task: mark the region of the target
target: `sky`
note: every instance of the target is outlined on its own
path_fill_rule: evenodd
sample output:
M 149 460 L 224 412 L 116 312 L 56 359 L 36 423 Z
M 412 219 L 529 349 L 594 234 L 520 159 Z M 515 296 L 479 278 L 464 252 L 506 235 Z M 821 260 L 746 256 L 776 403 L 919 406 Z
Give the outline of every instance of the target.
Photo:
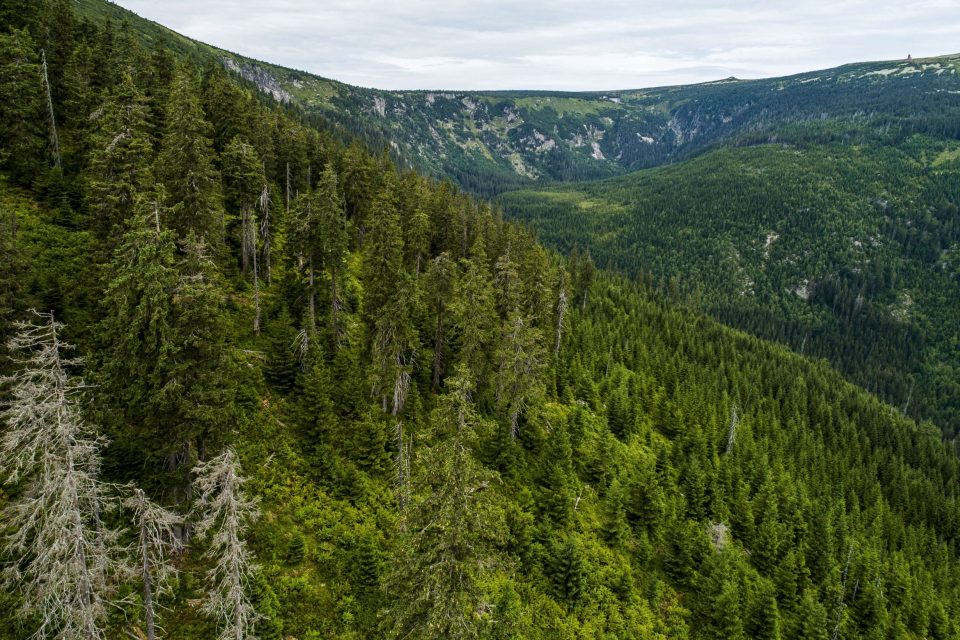
M 702 82 L 730 77 L 753 78 L 780 76 L 853 62 L 960 53 L 960 0 L 747 0 L 720 2 L 709 0 L 468 0 L 116 0 L 117 4 L 193 38 L 236 53 L 356 85 L 386 89 L 501 89 L 610 90 Z

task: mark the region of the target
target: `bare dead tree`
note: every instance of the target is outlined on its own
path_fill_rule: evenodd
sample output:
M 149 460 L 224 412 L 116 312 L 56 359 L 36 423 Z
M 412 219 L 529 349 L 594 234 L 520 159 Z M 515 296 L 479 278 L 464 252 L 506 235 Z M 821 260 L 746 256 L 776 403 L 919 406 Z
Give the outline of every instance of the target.
M 156 640 L 155 598 L 169 588 L 170 579 L 176 575 L 176 569 L 171 560 L 173 555 L 180 553 L 184 547 L 177 533 L 182 521 L 180 516 L 152 502 L 140 488 L 133 488 L 131 495 L 124 500 L 124 506 L 132 511 L 134 528 L 137 532 L 136 563 L 136 570 L 142 583 L 146 631 L 147 640 Z
M 306 371 L 310 361 L 309 357 L 310 345 L 310 336 L 307 328 L 301 328 L 294 337 L 292 344 L 302 371 Z
M 210 546 L 205 555 L 213 564 L 207 575 L 210 587 L 203 609 L 218 621 L 221 627 L 219 640 L 243 640 L 251 637 L 256 621 L 260 618 L 249 597 L 249 582 L 256 569 L 253 563 L 253 557 L 244 538 L 250 523 L 258 514 L 257 501 L 246 496 L 242 488 L 246 480 L 242 475 L 239 458 L 233 449 L 228 447 L 221 455 L 195 466 L 196 484 L 199 494 L 198 507 L 201 513 L 196 532 L 202 536 L 210 535 Z
M 846 608 L 845 599 L 845 592 L 848 575 L 853 553 L 853 547 L 851 546 L 848 551 L 848 556 L 843 570 L 841 576 L 841 586 L 837 608 L 835 625 L 831 636 L 831 640 L 837 640 L 840 630 L 843 618 L 843 614 Z
M 565 290 L 561 287 L 558 300 L 557 311 L 558 316 L 556 330 L 555 355 L 559 353 L 564 326 L 565 316 L 567 310 L 568 302 Z
M 398 421 L 394 430 L 395 439 L 397 444 L 397 454 L 395 458 L 395 487 L 398 502 L 401 512 L 405 509 L 409 503 L 411 494 L 410 483 L 410 460 L 412 449 L 412 436 L 409 436 L 405 441 L 402 421 Z
M 270 225 L 270 191 L 268 185 L 264 185 L 263 189 L 257 203 L 260 211 L 261 219 L 261 226 L 260 231 L 262 247 L 263 263 L 263 272 L 268 285 L 271 281 L 271 245 L 272 239 Z
M 6 548 L 15 560 L 5 571 L 5 581 L 23 593 L 24 613 L 36 613 L 41 623 L 33 637 L 38 639 L 95 640 L 105 637 L 100 625 L 105 612 L 104 590 L 113 567 L 110 555 L 116 544 L 116 534 L 99 521 L 107 506 L 100 478 L 100 451 L 106 441 L 82 420 L 75 398 L 84 385 L 80 378 L 71 378 L 66 370 L 79 362 L 61 355 L 72 348 L 58 337 L 63 325 L 55 321 L 52 313 L 35 313 L 38 322 L 18 322 L 17 333 L 6 344 L 19 366 L 19 372 L 0 380 L 1 385 L 10 385 L 11 392 L 0 415 L 6 428 L 0 439 L 0 469 L 7 484 L 24 485 L 24 490 L 3 512 L 4 527 L 10 530 Z
M 739 424 L 739 418 L 736 405 L 731 406 L 731 417 L 728 429 L 728 439 L 726 449 L 726 455 L 732 453 L 735 442 L 736 430 Z
M 60 145 L 57 129 L 51 89 L 48 74 L 48 68 L 45 54 L 45 50 L 41 49 L 41 80 L 45 90 L 47 100 L 50 125 L 50 136 L 51 150 L 53 154 L 55 166 L 58 170 L 62 172 Z
M 253 298 L 255 310 L 254 323 L 254 332 L 259 335 L 261 318 L 259 283 L 259 269 L 257 245 L 257 226 L 254 212 L 249 208 L 245 208 L 243 212 L 242 253 L 243 270 L 245 274 L 248 267 L 252 267 L 253 291 Z
M 411 379 L 412 359 L 412 354 L 408 357 L 403 351 L 399 351 L 395 357 L 395 367 L 396 373 L 393 392 L 393 397 L 391 409 L 391 414 L 396 416 L 404 407 Z
M 914 388 L 915 379 L 911 377 L 911 383 L 904 406 L 903 406 L 901 414 L 906 417 L 912 397 L 912 393 Z

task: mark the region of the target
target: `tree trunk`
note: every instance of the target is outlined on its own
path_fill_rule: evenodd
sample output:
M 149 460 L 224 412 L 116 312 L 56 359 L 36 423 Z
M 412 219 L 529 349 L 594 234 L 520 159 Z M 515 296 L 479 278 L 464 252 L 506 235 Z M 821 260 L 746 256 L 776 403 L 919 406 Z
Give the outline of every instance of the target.
M 155 640 L 155 629 L 153 603 L 152 583 L 150 574 L 149 551 L 146 547 L 146 537 L 145 524 L 141 524 L 141 542 L 142 570 L 143 590 L 145 614 L 147 640 Z
M 309 264 L 308 268 L 309 272 L 309 310 L 310 330 L 314 332 L 316 328 L 315 305 L 315 276 L 312 255 L 309 259 Z
M 338 312 L 340 302 L 338 298 L 337 280 L 335 271 L 331 268 L 330 272 L 331 288 L 331 328 L 335 344 L 340 345 L 340 328 L 338 322 Z
M 43 82 L 46 91 L 51 131 L 50 137 L 51 141 L 51 148 L 54 158 L 55 167 L 62 173 L 60 145 L 57 130 L 51 90 L 48 75 L 47 63 L 44 49 L 41 50 Z
M 434 390 L 439 388 L 443 367 L 442 346 L 443 348 L 443 334 L 442 315 L 438 313 L 436 323 L 434 346 L 433 372 L 432 385 Z

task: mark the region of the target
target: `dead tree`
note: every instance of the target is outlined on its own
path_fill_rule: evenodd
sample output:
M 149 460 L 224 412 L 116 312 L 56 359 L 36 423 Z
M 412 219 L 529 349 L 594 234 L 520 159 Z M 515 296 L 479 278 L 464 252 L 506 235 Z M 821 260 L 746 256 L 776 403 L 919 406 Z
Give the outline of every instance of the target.
M 850 547 L 848 551 L 848 556 L 841 577 L 841 585 L 837 609 L 835 625 L 831 636 L 831 640 L 837 640 L 843 620 L 843 615 L 846 609 L 845 598 L 845 590 L 854 548 Z M 860 586 L 858 581 L 857 586 Z
M 565 316 L 567 309 L 568 302 L 565 290 L 561 288 L 558 301 L 557 310 L 558 316 L 556 330 L 555 355 L 559 354 L 561 344 L 562 334 L 564 327 Z
M 243 485 L 246 481 L 241 474 L 240 462 L 234 450 L 228 447 L 221 455 L 195 466 L 196 484 L 199 494 L 198 507 L 200 511 L 197 534 L 210 537 L 210 546 L 204 556 L 214 564 L 207 575 L 210 588 L 203 609 L 218 621 L 221 627 L 219 640 L 242 640 L 252 637 L 253 628 L 259 617 L 249 597 L 250 580 L 255 570 L 253 558 L 244 538 L 250 523 L 258 514 L 257 502 L 244 494 Z
M 255 215 L 251 208 L 247 207 L 243 209 L 242 228 L 242 264 L 243 272 L 246 273 L 248 267 L 252 267 L 253 289 L 253 298 L 255 310 L 254 323 L 254 332 L 259 335 L 261 317 L 259 287 L 259 270 L 257 244 L 257 227 Z
M 272 239 L 270 225 L 270 193 L 268 185 L 264 185 L 262 192 L 258 200 L 258 207 L 260 211 L 261 219 L 261 229 L 260 227 L 263 259 L 263 269 L 266 282 L 269 285 L 271 281 L 271 243 Z
M 18 364 L 18 373 L 0 380 L 0 385 L 10 385 L 11 392 L 0 415 L 6 428 L 0 440 L 0 469 L 7 484 L 23 486 L 23 490 L 4 511 L 4 524 L 10 532 L 6 549 L 16 560 L 5 572 L 6 581 L 23 593 L 24 613 L 36 613 L 40 625 L 33 638 L 96 639 L 105 637 L 100 625 L 105 613 L 104 590 L 112 567 L 110 553 L 115 547 L 116 535 L 99 520 L 107 506 L 99 477 L 100 451 L 105 442 L 81 418 L 76 396 L 84 386 L 80 379 L 68 376 L 67 369 L 79 362 L 61 355 L 72 347 L 59 339 L 62 324 L 56 322 L 52 313 L 36 313 L 37 322 L 17 322 L 18 333 L 6 343 Z
M 912 393 L 914 388 L 915 379 L 911 377 L 911 383 L 904 406 L 903 406 L 901 414 L 906 417 L 912 397 Z
M 48 74 L 48 68 L 45 54 L 45 50 L 41 49 L 41 80 L 45 89 L 48 107 L 48 111 L 50 123 L 50 136 L 51 150 L 53 154 L 55 167 L 62 173 L 61 155 L 51 89 Z
M 146 632 L 147 640 L 156 640 L 155 609 L 155 598 L 168 588 L 170 580 L 176 573 L 176 569 L 171 560 L 172 556 L 181 552 L 183 548 L 180 537 L 176 535 L 182 520 L 179 515 L 167 510 L 151 501 L 141 489 L 135 488 L 123 504 L 133 512 L 133 524 L 137 533 L 136 564 L 136 571 L 142 583 Z
M 726 449 L 726 454 L 731 454 L 733 450 L 735 442 L 736 430 L 739 424 L 739 418 L 736 405 L 731 406 L 731 418 L 728 430 L 728 437 Z

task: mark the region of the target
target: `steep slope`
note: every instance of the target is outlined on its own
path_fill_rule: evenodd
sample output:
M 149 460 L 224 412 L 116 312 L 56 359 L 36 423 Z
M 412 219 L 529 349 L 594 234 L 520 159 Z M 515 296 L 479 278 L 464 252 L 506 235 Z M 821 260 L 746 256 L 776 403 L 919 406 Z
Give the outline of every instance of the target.
M 0 155 L 0 310 L 0 338 L 9 338 L 32 308 L 52 310 L 85 360 L 66 365 L 92 382 L 74 408 L 105 436 L 101 475 L 111 493 L 134 483 L 189 523 L 201 509 L 192 465 L 234 447 L 262 512 L 245 533 L 258 569 L 238 586 L 259 638 L 699 639 L 792 638 L 959 638 L 960 626 L 960 459 L 929 425 L 918 424 L 819 363 L 713 322 L 636 282 L 549 253 L 521 226 L 503 220 L 489 204 L 395 166 L 232 81 L 218 66 L 196 65 L 175 50 L 145 51 L 122 31 L 74 20 L 70 2 L 22 0 L 15 28 L 0 32 L 0 97 L 0 147 L 20 152 Z M 226 630 L 206 583 L 217 550 L 199 530 L 176 561 L 177 578 L 156 594 L 161 632 L 177 640 L 209 639 Z M 84 584 L 117 606 L 93 613 L 106 638 L 145 636 L 144 574 L 116 567 L 103 583 Z M 17 640 L 59 630 L 57 617 L 41 628 L 46 601 L 24 598 L 21 576 L 12 571 L 0 595 L 0 637 Z M 79 512 L 101 534 L 117 528 L 124 543 L 112 559 L 129 562 L 138 548 L 128 511 Z M 38 50 L 52 53 L 49 74 L 62 149 L 62 171 L 52 165 Z M 0 492 L 0 507 L 24 500 L 27 485 L 18 476 Z M 36 559 L 4 538 L 4 552 L 18 570 Z M 16 533 L 24 523 L 4 517 L 1 534 Z M 0 373 L 18 369 L 2 357 Z
M 542 362 L 543 393 L 525 409 L 515 440 L 495 397 L 496 377 L 480 377 L 471 398 L 469 456 L 484 471 L 468 480 L 470 511 L 430 537 L 417 524 L 452 516 L 436 506 L 458 477 L 445 468 L 455 430 L 442 416 L 457 376 L 446 374 L 441 390 L 431 391 L 434 320 L 429 310 L 413 304 L 422 363 L 412 370 L 411 397 L 397 417 L 382 414 L 366 383 L 377 369 L 368 358 L 364 306 L 354 304 L 374 289 L 365 275 L 374 255 L 356 248 L 347 261 L 344 322 L 350 328 L 333 360 L 302 375 L 289 349 L 294 327 L 282 303 L 303 285 L 289 282 L 290 262 L 279 263 L 262 337 L 249 331 L 253 311 L 248 288 L 235 278 L 222 283 L 221 294 L 234 301 L 227 320 L 233 402 L 220 408 L 236 423 L 228 437 L 240 451 L 264 515 L 250 533 L 260 568 L 251 590 L 260 637 L 402 637 L 403 607 L 418 600 L 429 576 L 420 566 L 437 557 L 468 577 L 469 591 L 433 591 L 413 621 L 463 597 L 479 608 L 470 632 L 482 638 L 570 638 L 601 635 L 671 639 L 820 638 L 839 628 L 838 637 L 957 638 L 960 595 L 960 462 L 932 430 L 920 427 L 820 365 L 668 304 L 651 291 L 603 273 L 590 283 L 579 270 L 519 267 L 517 285 L 529 292 L 541 289 L 543 272 L 574 282 L 558 353 Z M 84 268 L 73 268 L 44 286 L 50 267 L 88 241 L 22 192 L 3 185 L 0 201 L 20 214 L 20 254 L 33 292 L 19 302 L 42 307 L 62 289 L 94 289 Z M 181 579 L 164 599 L 163 626 L 170 638 L 212 638 L 215 626 L 197 606 L 204 596 L 199 542 L 181 559 Z M 522 236 L 481 216 L 475 229 L 514 251 L 479 263 L 476 252 L 460 259 L 454 290 L 462 292 L 472 274 L 543 260 Z M 120 478 L 150 483 L 152 477 L 130 459 L 139 444 L 116 433 L 108 469 L 128 469 Z M 414 443 L 408 489 L 396 484 L 392 432 L 398 419 Z M 138 629 L 137 607 L 113 617 L 108 630 L 113 636 Z M 19 639 L 30 633 L 31 625 L 0 614 L 0 637 Z M 437 265 L 460 244 L 448 245 L 440 223 L 431 226 Z M 76 323 L 97 307 L 69 300 L 58 313 Z M 429 555 L 451 543 L 471 546 L 450 558 Z M 466 335 L 454 330 L 450 357 L 458 363 Z M 491 279 L 485 285 L 502 305 L 510 295 Z M 5 615 L 19 604 L 14 590 L 1 595 Z M 496 360 L 497 338 L 482 347 L 483 359 Z M 449 638 L 457 635 L 420 629 L 419 638 Z M 428 270 L 416 286 L 436 282 Z M 554 349 L 552 333 L 538 348 Z
M 960 430 L 960 322 L 960 221 L 957 213 L 960 167 L 955 160 L 958 144 L 915 135 L 894 147 L 867 140 L 862 144 L 787 144 L 781 144 L 712 151 L 690 161 L 609 180 L 504 195 L 501 199 L 508 216 L 530 222 L 545 242 L 565 251 L 588 248 L 598 263 L 634 274 L 643 273 L 685 295 L 695 295 L 695 303 L 724 321 L 813 356 L 826 358 L 852 379 L 912 414 L 932 418 L 951 436 Z M 812 136 L 809 126 L 798 135 Z
M 388 148 L 404 163 L 432 176 L 449 178 L 472 192 L 487 195 L 535 181 L 580 180 L 604 177 L 687 158 L 705 148 L 744 136 L 772 137 L 783 124 L 838 118 L 854 129 L 890 130 L 956 135 L 960 129 L 960 55 L 923 59 L 860 63 L 787 77 L 757 80 L 728 79 L 696 85 L 585 93 L 424 91 L 386 91 L 362 88 L 252 60 L 192 41 L 100 0 L 80 0 L 79 7 L 89 16 L 126 20 L 148 42 L 168 40 L 177 48 L 226 66 L 270 95 L 353 132 L 375 146 Z

